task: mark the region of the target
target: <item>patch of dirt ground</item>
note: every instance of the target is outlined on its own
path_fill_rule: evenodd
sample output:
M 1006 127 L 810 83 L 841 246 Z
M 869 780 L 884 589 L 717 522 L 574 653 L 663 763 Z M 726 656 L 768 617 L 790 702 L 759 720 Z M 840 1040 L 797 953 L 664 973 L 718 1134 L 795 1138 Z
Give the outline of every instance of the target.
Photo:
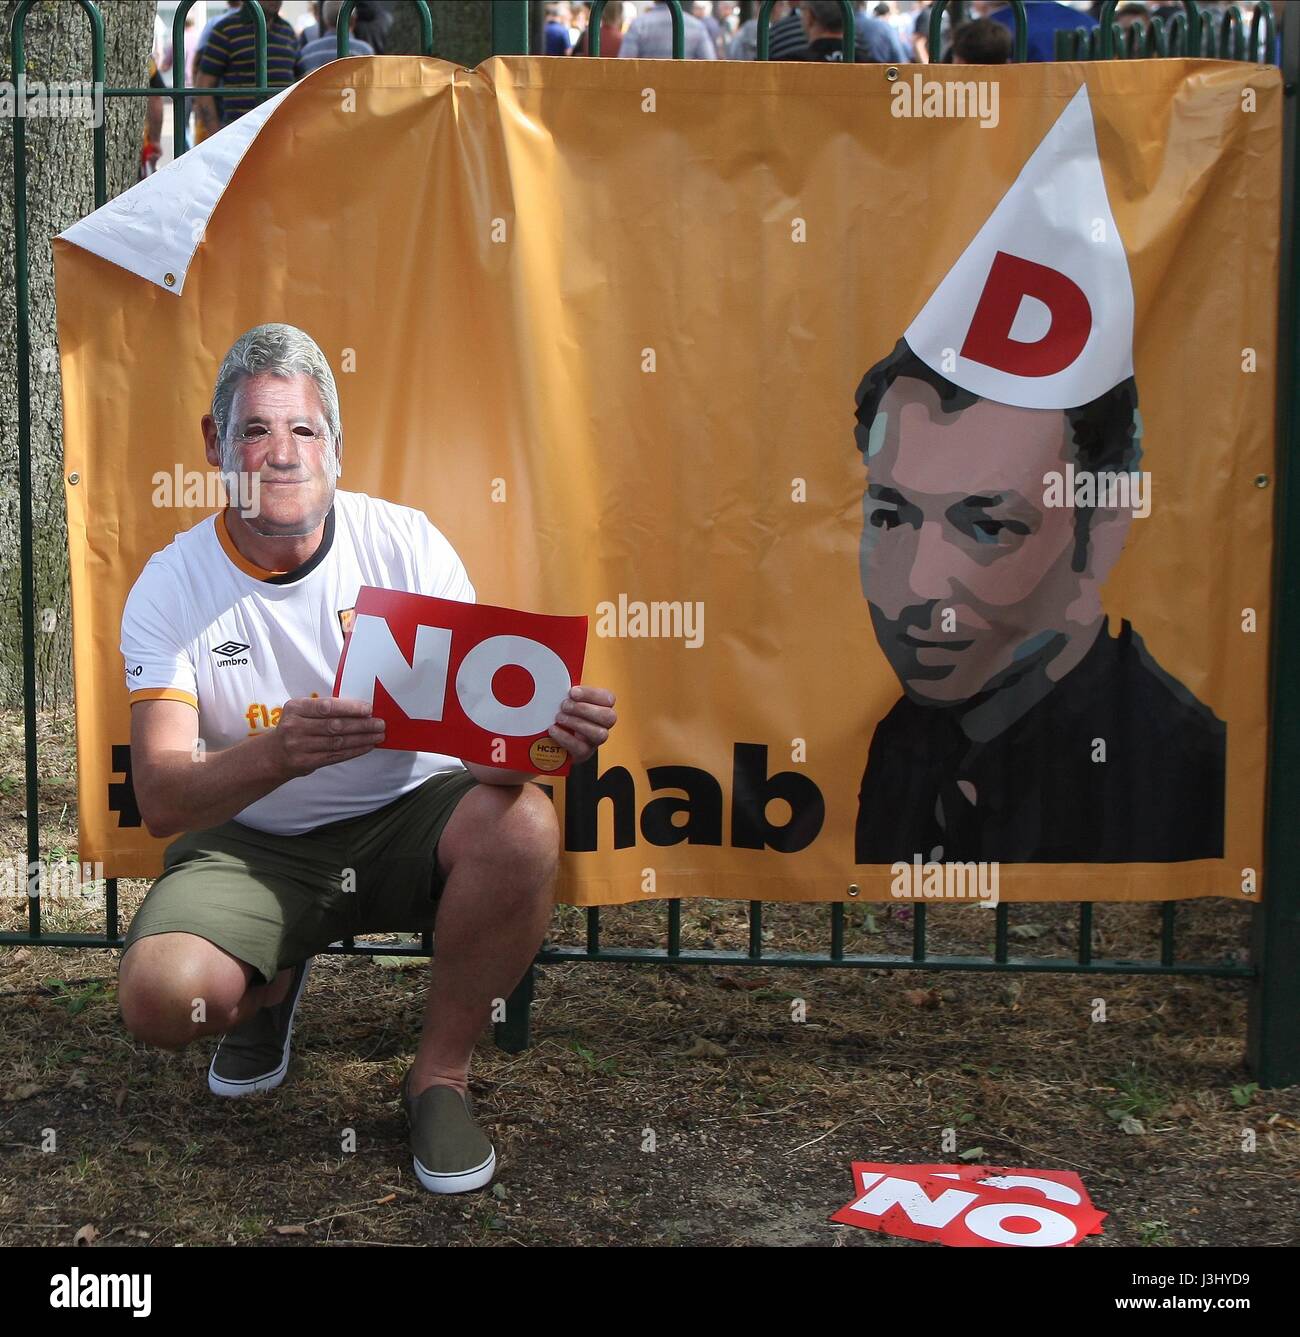
M 100 1244 L 765 1244 L 923 1247 L 827 1221 L 850 1197 L 852 1160 L 975 1162 L 1077 1170 L 1106 1219 L 1105 1234 L 1084 1246 L 1300 1243 L 1300 1088 L 1260 1092 L 1243 1064 L 1246 984 L 1218 979 L 564 963 L 539 969 L 530 1049 L 516 1056 L 497 1050 L 484 1032 L 471 1087 L 500 1162 L 494 1186 L 477 1194 L 442 1199 L 422 1192 L 413 1176 L 397 1085 L 416 1043 L 427 967 L 380 965 L 368 957 L 320 956 L 298 1017 L 290 1077 L 278 1091 L 234 1103 L 209 1097 L 204 1076 L 214 1041 L 174 1055 L 134 1043 L 117 1015 L 115 951 L 0 947 L 0 1244 L 67 1244 L 87 1225 Z M 68 722 L 42 717 L 41 829 L 47 857 L 75 857 L 75 798 Z M 1202 961 L 1244 961 L 1250 908 L 1201 900 L 1178 909 L 1179 954 Z M 1156 955 L 1160 913 L 1156 906 L 1097 906 L 1092 940 L 1097 957 Z M 0 858 L 23 858 L 21 722 L 0 715 Z M 1014 952 L 1072 955 L 1078 918 L 1067 906 L 1013 906 Z M 851 906 L 845 951 L 908 952 L 912 926 L 906 906 Z M 768 906 L 764 950 L 824 951 L 830 930 L 826 906 Z M 700 900 L 682 907 L 683 946 L 745 947 L 745 905 Z M 933 952 L 989 952 L 992 916 L 974 907 L 945 907 L 930 917 Z M 650 946 L 663 942 L 664 907 L 650 904 L 604 912 L 602 943 Z M 47 930 L 102 929 L 103 901 L 94 895 L 47 905 Z M 551 940 L 581 943 L 585 913 L 557 907 Z M 25 900 L 3 898 L 2 928 L 25 926 Z M 124 924 L 146 884 L 119 883 Z

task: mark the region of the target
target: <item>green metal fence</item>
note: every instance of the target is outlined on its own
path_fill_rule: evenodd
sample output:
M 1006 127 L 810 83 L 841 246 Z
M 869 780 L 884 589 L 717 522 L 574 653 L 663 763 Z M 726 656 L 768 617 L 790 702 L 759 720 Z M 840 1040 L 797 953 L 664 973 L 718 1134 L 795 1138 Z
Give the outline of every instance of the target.
M 1094 956 L 1094 905 L 1078 903 L 1076 950 L 1066 957 L 1012 954 L 1011 907 L 1003 903 L 994 910 L 990 950 L 982 955 L 936 954 L 929 949 L 927 906 L 914 905 L 909 954 L 847 952 L 845 903 L 801 911 L 826 914 L 824 952 L 775 952 L 764 949 L 764 902 L 748 901 L 748 946 L 743 952 L 682 946 L 682 902 L 666 901 L 663 944 L 644 948 L 602 946 L 602 926 L 611 911 L 587 908 L 585 942 L 546 944 L 536 959 L 541 964 L 580 960 L 645 964 L 1070 973 L 1093 975 L 1201 975 L 1250 981 L 1247 1057 L 1262 1086 L 1300 1082 L 1300 805 L 1300 471 L 1291 467 L 1300 435 L 1300 303 L 1297 299 L 1295 203 L 1297 158 L 1296 91 L 1300 59 L 1300 23 L 1286 27 L 1283 60 L 1286 96 L 1282 300 L 1279 314 L 1283 363 L 1278 383 L 1277 545 L 1272 636 L 1271 731 L 1266 847 L 1267 892 L 1252 914 L 1251 962 L 1182 960 L 1177 954 L 1178 902 L 1159 906 L 1159 930 L 1149 958 L 1119 959 Z M 21 566 L 28 864 L 40 859 L 36 720 L 35 611 L 32 530 L 27 181 L 23 119 L 14 117 L 14 171 Z M 1146 33 L 1123 32 L 1109 0 L 1098 28 L 1057 34 L 1057 56 L 1078 59 L 1208 56 L 1237 60 L 1270 60 L 1274 49 L 1274 18 L 1268 3 L 1255 4 L 1248 22 L 1236 6 L 1217 19 L 1189 1 L 1169 24 L 1154 19 Z M 163 91 L 142 87 L 105 87 L 104 98 L 168 97 L 172 103 L 174 153 L 186 152 L 187 101 L 196 97 L 268 96 L 281 90 L 266 83 L 266 25 L 260 4 L 253 3 L 257 83 L 246 87 L 211 89 L 184 86 L 184 19 L 194 0 L 182 0 L 174 16 L 173 86 Z M 40 895 L 29 895 L 26 932 L 0 932 L 0 945 L 122 947 L 116 878 L 106 883 L 104 932 L 95 934 L 42 932 Z M 496 0 L 491 9 L 494 54 L 528 54 L 529 8 L 526 0 Z M 507 1017 L 495 1027 L 498 1044 L 513 1051 L 526 1047 L 535 973 L 532 967 L 507 1004 Z M 76 0 L 88 20 L 94 81 L 105 83 L 104 19 L 92 0 Z M 937 0 L 930 16 L 930 52 L 941 53 L 945 17 L 955 29 L 964 18 L 965 4 Z M 434 946 L 427 931 L 420 945 L 342 942 L 339 951 L 369 955 L 429 954 Z M 24 0 L 15 13 L 10 40 L 14 82 L 25 70 L 25 21 L 36 0 Z M 95 206 L 106 202 L 106 135 L 101 123 L 93 141 Z M 1028 21 L 1025 3 L 1012 0 L 1015 60 L 1027 57 Z M 670 0 L 673 58 L 684 57 L 685 21 L 679 0 Z M 435 54 L 436 26 L 426 0 L 419 0 L 422 54 Z M 758 11 L 758 58 L 768 59 L 772 0 L 764 0 Z M 601 16 L 607 0 L 596 0 L 588 23 L 592 57 L 599 56 Z M 852 5 L 840 0 L 845 19 L 842 59 L 855 59 Z M 349 18 L 356 0 L 347 0 L 338 21 L 338 55 L 347 56 Z M 129 775 L 127 756 L 113 769 Z

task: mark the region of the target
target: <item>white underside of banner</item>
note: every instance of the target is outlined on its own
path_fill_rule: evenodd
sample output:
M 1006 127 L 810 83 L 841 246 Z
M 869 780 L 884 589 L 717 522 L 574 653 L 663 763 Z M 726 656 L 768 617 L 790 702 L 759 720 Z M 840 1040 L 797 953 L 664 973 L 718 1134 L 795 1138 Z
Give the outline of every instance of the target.
M 246 152 L 280 104 L 298 85 L 294 84 L 254 108 L 64 231 L 59 237 L 178 295 L 182 292 L 189 267 L 204 236 L 208 222 Z

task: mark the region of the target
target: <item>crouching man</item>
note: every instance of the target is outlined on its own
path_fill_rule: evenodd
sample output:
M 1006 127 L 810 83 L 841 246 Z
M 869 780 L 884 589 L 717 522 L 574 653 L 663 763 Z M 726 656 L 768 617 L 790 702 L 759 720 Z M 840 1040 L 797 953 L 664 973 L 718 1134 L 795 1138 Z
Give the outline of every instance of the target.
M 483 1187 L 495 1172 L 495 1151 L 475 1120 L 466 1089 L 472 1049 L 496 999 L 510 995 L 540 946 L 551 910 L 560 839 L 553 805 L 527 775 L 428 753 L 378 749 L 385 727 L 364 702 L 331 698 L 334 673 L 359 587 L 369 585 L 473 602 L 476 592 L 449 541 L 417 510 L 336 488 L 343 444 L 336 387 L 326 358 L 306 333 L 287 325 L 262 325 L 243 335 L 224 358 L 202 427 L 207 461 L 241 482 L 226 509 L 184 532 L 148 561 L 125 603 L 121 644 L 132 708 L 132 777 L 142 818 L 154 836 L 178 836 L 130 926 L 120 970 L 119 997 L 125 1025 L 141 1041 L 174 1049 L 206 1034 L 222 1036 L 209 1070 L 209 1088 L 219 1096 L 241 1096 L 277 1087 L 287 1071 L 293 1022 L 314 954 L 347 935 L 435 927 L 436 955 L 418 1050 L 402 1084 L 417 1178 L 431 1192 L 452 1193 Z M 615 724 L 612 692 L 575 685 L 549 733 L 578 762 L 589 757 Z

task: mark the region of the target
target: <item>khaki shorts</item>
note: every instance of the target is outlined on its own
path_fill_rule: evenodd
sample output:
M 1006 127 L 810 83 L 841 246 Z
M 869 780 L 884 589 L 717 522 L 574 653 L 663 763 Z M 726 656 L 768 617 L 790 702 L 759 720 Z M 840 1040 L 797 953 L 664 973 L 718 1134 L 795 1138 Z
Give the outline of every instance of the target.
M 403 796 L 374 811 L 293 835 L 270 834 L 233 821 L 180 836 L 164 852 L 164 868 L 131 920 L 124 948 L 147 935 L 185 931 L 202 937 L 255 968 L 264 983 L 344 937 L 368 933 L 432 928 L 443 883 L 435 860 L 440 835 L 460 799 L 478 783 L 465 769 L 437 773 Z

